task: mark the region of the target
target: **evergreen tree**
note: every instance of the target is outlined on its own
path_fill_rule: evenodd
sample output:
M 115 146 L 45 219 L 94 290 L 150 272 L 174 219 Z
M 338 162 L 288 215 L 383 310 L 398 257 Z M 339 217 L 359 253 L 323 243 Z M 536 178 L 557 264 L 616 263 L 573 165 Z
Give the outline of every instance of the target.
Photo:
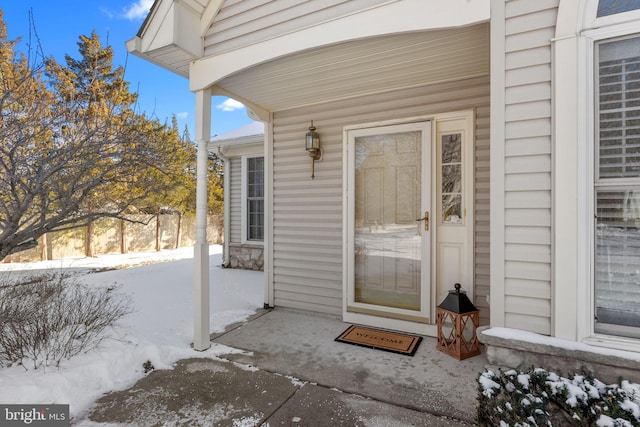
M 185 126 L 182 137 L 183 142 L 190 143 L 191 143 L 191 139 L 187 124 Z
M 124 68 L 113 66 L 113 49 L 102 45 L 95 31 L 89 36 L 80 36 L 78 44 L 79 58 L 65 55 L 65 65 L 60 65 L 52 58 L 30 63 L 28 56 L 16 53 L 17 40 L 9 40 L 0 10 L 0 260 L 12 253 L 35 246 L 38 238 L 46 233 L 90 225 L 98 218 L 109 217 L 129 220 L 128 212 L 160 213 L 164 208 L 181 214 L 195 212 L 195 150 L 186 127 L 181 138 L 175 115 L 169 127 L 136 112 L 137 94 L 131 92 L 124 78 Z M 210 212 L 222 212 L 221 163 L 216 159 L 210 159 L 209 190 Z
M 175 131 L 173 139 L 167 140 L 167 128 L 135 112 L 136 94 L 129 91 L 122 67 L 113 68 L 113 50 L 102 46 L 96 33 L 79 37 L 79 60 L 66 55 L 66 67 L 49 58 L 44 62 L 30 64 L 26 56 L 16 53 L 16 41 L 9 41 L 0 9 L 0 142 L 0 261 L 10 253 L 34 246 L 38 238 L 47 232 L 86 226 L 101 217 L 123 218 L 128 211 L 149 204 L 152 197 L 169 194 L 173 184 L 167 177 L 181 157 L 189 157 L 190 146 L 183 146 Z

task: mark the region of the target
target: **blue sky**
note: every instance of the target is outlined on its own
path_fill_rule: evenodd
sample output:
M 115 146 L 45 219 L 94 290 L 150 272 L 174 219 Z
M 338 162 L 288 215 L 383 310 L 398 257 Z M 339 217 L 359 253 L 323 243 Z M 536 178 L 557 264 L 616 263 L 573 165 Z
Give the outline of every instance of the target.
M 139 92 L 139 110 L 164 122 L 170 120 L 173 113 L 178 117 L 181 133 L 187 124 L 192 140 L 195 136 L 195 96 L 188 90 L 188 80 L 166 70 L 127 53 L 125 42 L 136 35 L 154 0 L 0 0 L 0 7 L 3 11 L 9 39 L 23 38 L 17 50 L 26 51 L 30 33 L 29 10 L 33 11 L 36 32 L 45 55 L 55 57 L 57 61 L 64 64 L 65 53 L 77 59 L 79 35 L 90 35 L 94 29 L 100 37 L 103 46 L 110 44 L 114 51 L 114 66 L 126 65 L 125 78 L 130 84 L 130 90 Z M 212 136 L 226 132 L 250 122 L 244 107 L 236 101 L 221 97 L 214 97 L 213 104 Z M 31 40 L 35 40 L 32 33 Z

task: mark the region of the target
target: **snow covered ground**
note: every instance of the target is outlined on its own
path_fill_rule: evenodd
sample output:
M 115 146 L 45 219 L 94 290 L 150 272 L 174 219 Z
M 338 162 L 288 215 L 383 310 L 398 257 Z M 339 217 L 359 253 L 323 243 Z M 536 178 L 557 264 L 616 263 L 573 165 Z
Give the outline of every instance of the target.
M 227 347 L 215 344 L 206 352 L 196 352 L 189 347 L 193 336 L 193 300 L 192 289 L 193 267 L 193 248 L 188 247 L 175 250 L 119 255 L 106 255 L 95 258 L 77 258 L 29 263 L 0 264 L 0 281 L 17 274 L 35 274 L 39 271 L 53 269 L 77 275 L 82 282 L 95 286 L 119 284 L 118 291 L 130 294 L 135 311 L 123 320 L 116 339 L 105 341 L 99 349 L 63 362 L 61 368 L 32 369 L 27 371 L 21 366 L 0 369 L 0 401 L 4 404 L 70 404 L 70 417 L 82 416 L 103 393 L 126 388 L 143 376 L 143 363 L 150 360 L 156 369 L 167 369 L 180 358 L 211 357 L 236 351 Z M 227 325 L 244 320 L 263 306 L 263 273 L 220 268 L 222 246 L 210 246 L 211 312 L 210 324 L 212 332 L 223 331 Z M 96 270 L 115 268 L 119 269 L 92 273 Z

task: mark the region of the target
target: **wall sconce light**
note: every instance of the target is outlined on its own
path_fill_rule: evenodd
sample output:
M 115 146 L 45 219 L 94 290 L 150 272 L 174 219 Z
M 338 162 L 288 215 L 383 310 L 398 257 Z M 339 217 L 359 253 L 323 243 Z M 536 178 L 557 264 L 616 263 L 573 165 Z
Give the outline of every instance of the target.
M 316 129 L 313 125 L 313 121 L 311 121 L 311 125 L 308 132 L 306 133 L 305 146 L 306 150 L 308 154 L 311 158 L 312 166 L 312 171 L 311 178 L 313 179 L 315 176 L 315 161 L 320 159 L 321 156 L 320 141 L 319 135 L 316 131 Z

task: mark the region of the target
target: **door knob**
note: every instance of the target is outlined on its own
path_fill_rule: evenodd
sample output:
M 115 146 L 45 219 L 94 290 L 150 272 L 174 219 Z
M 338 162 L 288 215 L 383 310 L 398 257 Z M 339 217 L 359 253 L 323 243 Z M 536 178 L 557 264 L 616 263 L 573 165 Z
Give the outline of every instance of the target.
M 421 221 L 425 221 L 424 225 L 424 229 L 425 231 L 429 231 L 429 211 L 425 211 L 424 217 L 422 218 L 416 219 L 417 222 Z

